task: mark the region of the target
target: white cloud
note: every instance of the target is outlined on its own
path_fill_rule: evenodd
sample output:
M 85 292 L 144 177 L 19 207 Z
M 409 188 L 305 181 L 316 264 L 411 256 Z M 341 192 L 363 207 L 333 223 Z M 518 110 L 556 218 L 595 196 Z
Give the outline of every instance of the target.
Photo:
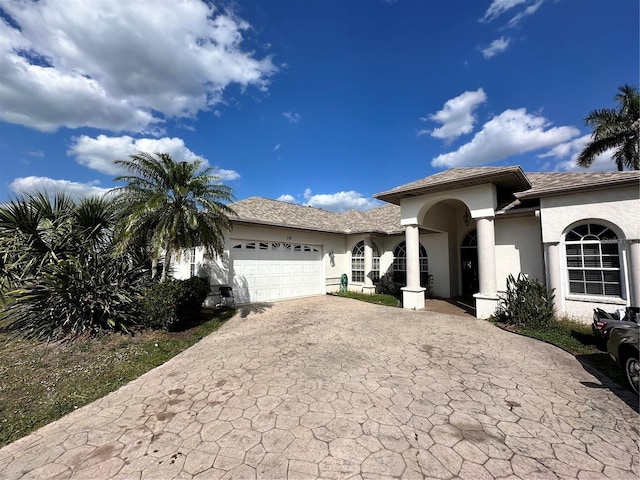
M 510 43 L 510 38 L 499 37 L 501 38 L 495 40 L 487 47 L 481 50 L 483 57 L 487 59 L 491 58 L 497 54 L 502 52 L 506 50 Z
M 576 162 L 579 155 L 586 145 L 591 139 L 591 134 L 587 134 L 582 136 L 560 144 L 545 153 L 538 155 L 538 158 L 554 158 L 557 162 L 553 168 L 556 171 L 586 171 L 584 167 L 579 166 Z M 606 171 L 617 170 L 616 164 L 613 158 L 614 148 L 599 155 L 595 158 L 593 164 L 587 169 L 590 171 Z
M 52 194 L 58 192 L 64 192 L 77 199 L 89 196 L 101 196 L 108 193 L 110 189 L 98 187 L 99 182 L 82 183 L 45 177 L 30 176 L 28 177 L 16 178 L 8 187 L 15 193 L 31 193 L 35 191 L 43 191 Z
M 418 135 L 429 133 L 433 137 L 444 139 L 450 141 L 464 134 L 471 133 L 476 119 L 472 112 L 476 107 L 485 102 L 487 97 L 483 89 L 481 88 L 475 91 L 466 91 L 460 95 L 445 102 L 443 109 L 421 120 L 432 120 L 441 123 L 442 126 L 433 130 L 421 130 Z
M 481 131 L 475 134 L 471 141 L 461 146 L 455 151 L 439 155 L 431 161 L 431 165 L 435 167 L 451 167 L 483 165 L 493 163 L 512 155 L 516 155 L 547 148 L 552 148 L 579 135 L 579 130 L 571 126 L 551 127 L 547 119 L 541 116 L 527 113 L 525 108 L 515 110 L 509 109 L 485 123 Z
M 104 135 L 99 135 L 96 139 L 82 134 L 82 136 L 73 138 L 71 146 L 66 154 L 75 156 L 78 163 L 103 173 L 115 175 L 125 173 L 122 169 L 115 164 L 115 160 L 125 160 L 131 155 L 139 152 L 160 153 L 169 153 L 175 160 L 193 161 L 200 157 L 185 146 L 184 141 L 178 137 L 170 138 L 166 137 L 157 139 L 149 138 L 135 139 L 129 136 L 111 137 Z
M 514 27 L 524 17 L 534 14 L 545 0 L 493 0 L 491 4 L 480 21 L 483 22 L 489 22 L 500 16 L 504 13 L 512 9 L 523 5 L 527 5 L 525 9 L 513 16 L 508 23 L 508 27 Z
M 45 156 L 43 151 L 39 150 L 35 150 L 37 151 L 29 151 L 27 152 L 29 156 L 42 158 Z
M 295 197 L 289 194 L 283 194 L 278 197 L 277 200 L 289 203 L 297 203 Z
M 283 112 L 283 116 L 291 123 L 298 123 L 301 119 L 302 118 L 298 113 L 292 112 Z
M 498 17 L 507 11 L 511 9 L 527 2 L 529 0 L 493 0 L 491 4 L 485 13 L 481 20 L 482 21 L 490 21 Z
M 199 158 L 203 161 L 203 167 L 209 165 L 207 160 L 188 149 L 182 139 L 175 137 L 171 138 L 167 137 L 155 139 L 151 138 L 143 138 L 135 139 L 129 136 L 111 137 L 104 135 L 99 135 L 96 139 L 82 134 L 82 136 L 73 138 L 71 146 L 66 154 L 75 156 L 77 162 L 92 169 L 97 170 L 105 174 L 118 175 L 126 172 L 115 164 L 115 160 L 125 160 L 131 155 L 139 152 L 158 153 L 169 153 L 175 160 L 192 162 Z M 213 172 L 220 177 L 222 181 L 234 180 L 240 177 L 239 173 L 233 170 L 217 169 Z
M 525 10 L 517 14 L 508 22 L 508 26 L 512 27 L 516 26 L 519 21 L 523 18 L 527 16 L 531 15 L 537 11 L 544 1 L 545 0 L 539 0 L 533 4 L 528 6 Z
M 215 169 L 213 173 L 220 178 L 221 181 L 229 181 L 236 180 L 240 178 L 240 174 L 236 171 L 235 170 L 221 169 Z
M 343 191 L 331 194 L 320 194 L 312 195 L 311 190 L 306 188 L 304 196 L 306 200 L 305 205 L 336 212 L 340 212 L 352 209 L 361 210 L 367 210 L 379 206 L 379 202 L 371 198 L 364 197 L 359 193 L 355 191 Z
M 222 99 L 225 88 L 233 84 L 266 90 L 270 78 L 277 70 L 270 57 L 260 59 L 242 47 L 243 35 L 252 28 L 248 23 L 201 0 L 174 2 L 155 0 L 118 2 L 46 1 L 35 2 L 0 0 L 0 6 L 20 28 L 13 28 L 10 23 L 0 19 L 0 119 L 45 131 L 53 131 L 62 126 L 73 128 L 87 126 L 116 131 L 157 132 L 165 118 L 193 117 L 200 111 L 212 110 Z
M 280 149 L 281 145 L 279 144 L 275 145 L 275 146 L 272 151 L 274 151 L 274 152 Z

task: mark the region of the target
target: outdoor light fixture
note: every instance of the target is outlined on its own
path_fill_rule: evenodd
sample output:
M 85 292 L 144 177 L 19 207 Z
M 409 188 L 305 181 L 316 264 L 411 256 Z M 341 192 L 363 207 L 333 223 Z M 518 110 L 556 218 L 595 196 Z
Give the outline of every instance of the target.
M 470 212 L 468 208 L 467 208 L 463 216 L 463 219 L 465 226 L 469 226 L 471 219 L 472 218 Z

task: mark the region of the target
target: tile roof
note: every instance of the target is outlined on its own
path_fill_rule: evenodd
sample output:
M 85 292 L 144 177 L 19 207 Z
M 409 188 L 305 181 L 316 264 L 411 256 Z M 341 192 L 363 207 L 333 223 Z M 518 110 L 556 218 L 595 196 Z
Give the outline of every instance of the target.
M 250 197 L 250 198 L 228 205 L 236 212 L 237 216 L 231 217 L 232 221 L 319 231 L 348 234 L 359 233 L 380 233 L 385 234 L 400 233 L 404 230 L 400 225 L 400 208 L 395 205 L 387 204 L 364 212 L 353 210 L 340 213 L 331 212 L 317 208 L 259 197 Z
M 640 189 L 640 171 L 609 171 L 605 172 L 547 172 L 525 173 L 532 185 L 532 189 L 514 193 L 517 198 L 530 198 L 569 193 L 581 190 L 589 190 L 599 188 L 606 188 L 623 185 L 637 185 Z
M 499 208 L 499 213 L 504 213 L 524 205 L 521 201 L 552 195 L 560 195 L 575 192 L 634 184 L 640 188 L 640 171 L 612 172 L 569 172 L 523 173 L 520 167 L 475 167 L 473 168 L 454 168 L 392 189 L 374 196 L 391 203 L 366 211 L 351 210 L 339 213 L 332 212 L 317 208 L 259 197 L 253 197 L 231 204 L 237 215 L 232 221 L 343 234 L 368 233 L 391 234 L 403 233 L 404 229 L 400 224 L 400 214 L 399 199 L 408 195 L 435 192 L 492 182 L 497 183 L 504 188 L 511 188 L 515 198 Z
M 378 194 L 374 195 L 375 198 L 399 204 L 400 199 L 409 196 L 449 190 L 453 188 L 461 188 L 488 183 L 494 183 L 516 190 L 525 190 L 532 186 L 522 170 L 518 165 L 509 167 L 475 167 L 453 168 L 407 184 L 402 185 Z

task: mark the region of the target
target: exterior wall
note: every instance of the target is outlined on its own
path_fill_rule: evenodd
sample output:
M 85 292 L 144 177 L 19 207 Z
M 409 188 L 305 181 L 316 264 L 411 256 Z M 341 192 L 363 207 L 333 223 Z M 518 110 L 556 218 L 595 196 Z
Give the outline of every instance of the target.
M 520 272 L 545 283 L 543 251 L 540 223 L 538 217 L 520 217 L 518 218 L 501 218 L 497 220 L 495 225 L 496 247 L 496 276 L 498 291 L 506 291 L 506 279 L 510 273 L 516 278 Z
M 420 241 L 427 252 L 429 274 L 433 276 L 433 296 L 447 298 L 451 297 L 451 273 L 449 253 L 449 235 L 445 231 L 440 233 L 430 233 L 420 235 Z
M 617 309 L 631 304 L 633 290 L 640 287 L 633 283 L 633 276 L 630 270 L 629 246 L 628 241 L 640 239 L 640 199 L 637 187 L 615 188 L 615 189 L 560 196 L 541 199 L 541 214 L 542 236 L 544 244 L 558 244 L 558 265 L 547 265 L 547 269 L 554 269 L 560 283 L 556 289 L 556 310 L 580 321 L 588 322 L 592 316 L 593 308 L 598 307 L 611 312 Z M 577 295 L 569 293 L 566 263 L 566 251 L 563 243 L 566 232 L 579 223 L 599 223 L 607 226 L 617 233 L 620 242 L 622 297 L 612 297 Z M 634 277 L 638 277 L 637 271 Z

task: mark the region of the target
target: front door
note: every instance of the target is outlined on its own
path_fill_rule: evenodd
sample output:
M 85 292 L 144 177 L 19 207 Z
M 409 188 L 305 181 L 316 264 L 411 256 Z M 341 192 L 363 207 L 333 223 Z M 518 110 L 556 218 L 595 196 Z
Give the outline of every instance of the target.
M 476 230 L 472 230 L 463 238 L 460 251 L 461 265 L 461 284 L 462 290 L 460 294 L 466 296 L 476 294 L 479 290 L 478 267 L 477 238 L 477 234 Z
M 462 295 L 472 295 L 478 292 L 479 288 L 478 273 L 478 261 L 477 248 L 466 247 L 461 249 L 461 255 L 462 291 Z

